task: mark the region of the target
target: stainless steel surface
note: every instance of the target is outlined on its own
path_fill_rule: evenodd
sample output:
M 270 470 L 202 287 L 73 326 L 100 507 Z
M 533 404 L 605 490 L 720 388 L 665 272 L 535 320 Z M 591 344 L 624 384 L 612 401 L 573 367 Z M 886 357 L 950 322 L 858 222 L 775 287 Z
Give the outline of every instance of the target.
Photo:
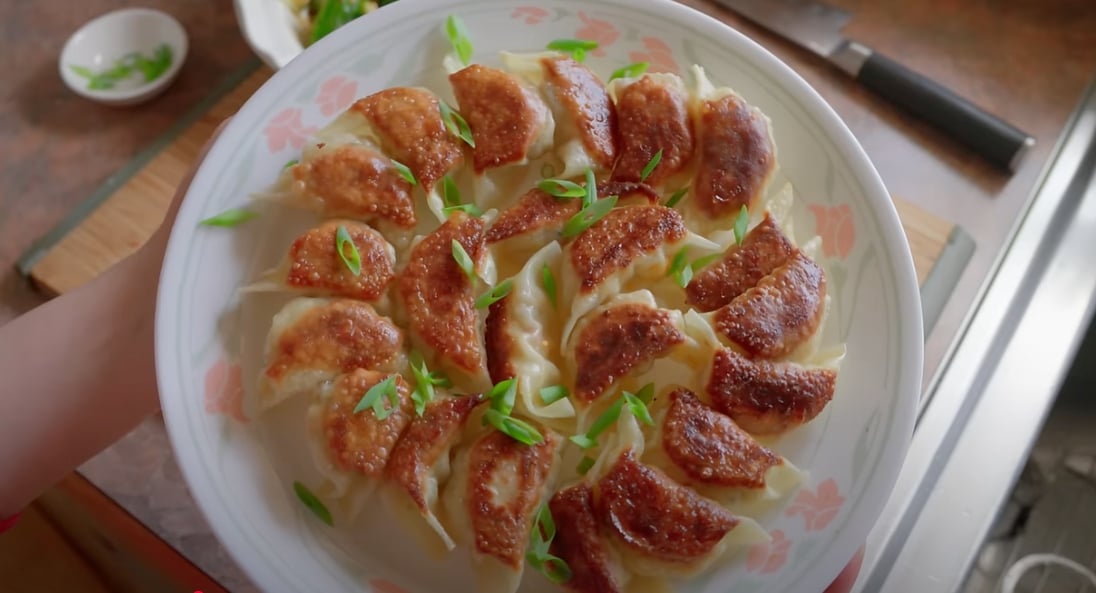
M 847 41 L 829 57 L 830 61 L 843 71 L 851 76 L 856 77 L 864 64 L 873 53 L 871 49 L 857 42 L 851 41 Z
M 1091 264 L 1096 245 L 1096 94 L 1090 87 L 1063 136 L 1037 190 L 1017 223 L 960 335 L 924 401 L 914 439 L 893 494 L 869 540 L 858 590 L 868 592 L 950 592 L 958 589 L 1027 457 L 1090 318 L 1096 297 L 1096 267 Z
M 755 23 L 791 40 L 824 57 L 830 57 L 846 43 L 841 31 L 851 17 L 847 12 L 818 2 L 799 0 L 714 0 L 718 4 L 723 5 Z

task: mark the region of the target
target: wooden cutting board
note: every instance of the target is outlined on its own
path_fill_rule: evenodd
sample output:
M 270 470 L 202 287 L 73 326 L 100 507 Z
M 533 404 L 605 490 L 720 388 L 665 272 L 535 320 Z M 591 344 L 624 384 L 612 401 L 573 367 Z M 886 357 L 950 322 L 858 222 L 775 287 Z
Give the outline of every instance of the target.
M 64 293 L 87 283 L 113 264 L 136 250 L 158 226 L 177 186 L 218 124 L 237 111 L 272 73 L 264 67 L 253 73 L 221 98 L 75 226 L 54 243 L 29 254 L 23 258 L 21 268 L 40 289 L 52 295 Z M 923 284 L 944 252 L 955 229 L 953 224 L 901 199 L 894 200 L 910 244 L 919 281 Z

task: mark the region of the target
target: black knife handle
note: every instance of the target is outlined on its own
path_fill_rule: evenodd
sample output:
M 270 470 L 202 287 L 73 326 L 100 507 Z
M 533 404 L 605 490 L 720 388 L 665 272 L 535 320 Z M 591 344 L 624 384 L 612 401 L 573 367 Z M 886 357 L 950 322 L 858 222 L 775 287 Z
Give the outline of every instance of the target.
M 879 53 L 872 52 L 864 62 L 857 75 L 857 80 L 866 87 L 938 128 L 949 136 L 980 154 L 999 167 L 1013 171 L 1035 141 L 1031 136 L 961 97 L 943 86 Z

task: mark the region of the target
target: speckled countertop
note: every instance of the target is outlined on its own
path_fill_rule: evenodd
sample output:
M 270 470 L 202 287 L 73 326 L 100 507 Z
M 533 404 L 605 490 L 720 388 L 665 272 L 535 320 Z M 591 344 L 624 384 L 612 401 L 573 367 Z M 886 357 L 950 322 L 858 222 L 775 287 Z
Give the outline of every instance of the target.
M 155 140 L 221 82 L 254 59 L 238 31 L 231 0 L 85 0 L 81 2 L 0 2 L 0 67 L 6 74 L 0 86 L 0 237 L 0 324 L 43 301 L 12 267 L 18 256 L 141 150 Z M 1012 177 L 999 173 L 865 91 L 820 61 L 716 8 L 709 0 L 682 0 L 731 23 L 782 57 L 830 102 L 865 146 L 892 192 L 964 227 L 978 246 L 926 343 L 926 377 L 937 370 L 1010 228 L 1030 192 L 1065 122 L 1096 68 L 1096 4 L 1088 0 L 1009 1 L 977 0 L 832 0 L 856 15 L 845 32 L 969 97 L 1033 134 L 1039 143 L 1020 170 Z M 147 105 L 122 110 L 94 105 L 68 92 L 57 75 L 56 58 L 65 39 L 84 22 L 108 10 L 135 5 L 164 9 L 182 21 L 190 36 L 191 52 L 177 82 L 167 93 Z M 190 496 L 176 464 L 161 418 L 156 415 L 79 470 L 134 516 L 233 593 L 256 591 L 216 540 Z

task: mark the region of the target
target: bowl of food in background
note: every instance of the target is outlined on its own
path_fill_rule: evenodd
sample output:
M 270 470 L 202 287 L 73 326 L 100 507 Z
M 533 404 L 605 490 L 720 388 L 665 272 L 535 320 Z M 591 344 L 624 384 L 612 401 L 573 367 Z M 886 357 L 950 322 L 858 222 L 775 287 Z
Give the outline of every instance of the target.
M 395 0 L 234 0 L 235 10 L 243 34 L 250 47 L 269 67 L 276 70 L 282 68 L 309 46 L 350 21 L 396 2 Z

